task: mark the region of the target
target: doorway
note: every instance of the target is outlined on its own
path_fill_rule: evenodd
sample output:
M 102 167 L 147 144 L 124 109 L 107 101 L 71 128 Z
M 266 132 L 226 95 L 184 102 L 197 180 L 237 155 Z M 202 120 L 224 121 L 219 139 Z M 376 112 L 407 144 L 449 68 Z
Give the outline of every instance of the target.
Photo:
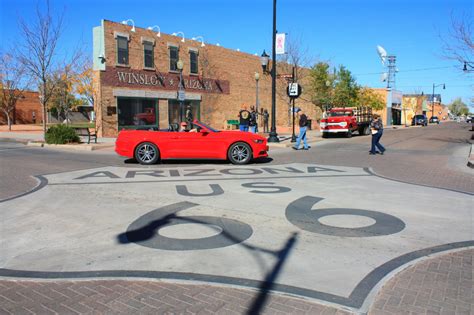
M 169 123 L 178 123 L 185 120 L 185 114 L 186 110 L 189 106 L 191 110 L 193 118 L 200 120 L 200 101 L 194 100 L 188 100 L 184 101 L 182 107 L 180 107 L 180 102 L 176 100 L 169 100 L 168 103 L 169 119 Z

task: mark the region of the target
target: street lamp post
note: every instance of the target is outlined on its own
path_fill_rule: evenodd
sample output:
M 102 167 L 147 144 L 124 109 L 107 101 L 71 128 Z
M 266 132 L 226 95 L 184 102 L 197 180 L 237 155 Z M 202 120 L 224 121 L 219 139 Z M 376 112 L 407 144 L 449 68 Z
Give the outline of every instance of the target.
M 291 108 L 292 114 L 292 135 L 291 142 L 296 142 L 295 127 L 295 98 L 291 98 L 292 106 L 292 110 Z M 295 83 L 295 66 L 293 66 L 292 71 L 292 77 L 291 79 L 292 83 Z
M 276 0 L 273 0 L 273 19 L 272 42 L 272 68 L 271 72 L 272 78 L 272 113 L 271 128 L 268 140 L 268 142 L 279 142 L 278 136 L 276 130 L 276 49 L 275 51 L 276 45 Z
M 256 82 L 256 108 L 257 116 L 256 114 L 257 126 L 257 131 L 258 129 L 258 123 L 259 105 L 259 84 L 260 74 L 257 72 L 256 71 L 254 75 Z
M 179 102 L 179 121 L 180 123 L 184 121 L 184 103 L 185 97 L 183 85 L 183 79 L 182 75 L 183 67 L 183 61 L 178 59 L 177 64 L 177 69 L 179 70 L 180 74 L 177 98 L 178 98 Z
M 432 98 L 432 114 L 431 119 L 433 119 L 434 113 L 434 97 L 435 87 L 443 86 L 443 89 L 445 89 L 445 85 L 444 83 L 442 84 L 435 85 L 435 83 L 433 83 Z

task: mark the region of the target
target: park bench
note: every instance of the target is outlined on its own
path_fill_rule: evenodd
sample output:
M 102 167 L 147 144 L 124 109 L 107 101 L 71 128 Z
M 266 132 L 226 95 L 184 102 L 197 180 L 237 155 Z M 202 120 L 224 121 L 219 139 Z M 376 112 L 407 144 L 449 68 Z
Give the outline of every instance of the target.
M 95 130 L 93 131 L 90 130 L 90 128 L 84 127 L 76 127 L 74 129 L 77 135 L 83 137 L 87 137 L 87 143 L 90 144 L 91 138 L 94 139 L 94 142 L 97 143 L 97 133 Z
M 239 120 L 227 120 L 227 129 L 238 129 L 239 124 Z

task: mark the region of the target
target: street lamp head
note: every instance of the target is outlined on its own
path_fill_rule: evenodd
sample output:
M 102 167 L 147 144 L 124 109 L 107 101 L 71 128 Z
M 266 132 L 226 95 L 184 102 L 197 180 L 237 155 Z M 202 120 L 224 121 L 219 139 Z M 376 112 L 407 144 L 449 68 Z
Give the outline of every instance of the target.
M 260 57 L 260 60 L 262 68 L 264 73 L 267 73 L 267 68 L 269 61 L 269 54 L 268 56 L 266 52 L 265 49 Z
M 177 69 L 181 71 L 182 69 L 183 71 L 183 67 L 184 65 L 182 60 L 178 60 L 177 63 Z
M 445 84 L 443 84 L 443 89 L 445 89 Z
M 121 22 L 123 23 L 121 24 L 128 25 L 128 21 L 129 22 L 132 24 L 132 28 L 131 31 L 134 32 L 135 32 L 135 28 L 134 21 L 132 19 L 128 19 Z
M 148 30 L 152 30 L 153 32 L 153 29 L 157 28 L 158 30 L 157 37 L 161 37 L 161 31 L 159 26 L 157 25 L 152 26 L 148 27 Z
M 464 62 L 463 71 L 466 72 L 467 70 L 467 62 L 466 61 Z
M 260 78 L 260 74 L 257 72 L 255 72 L 254 76 L 256 81 L 258 81 Z
M 200 40 L 201 40 L 201 47 L 204 47 L 205 46 L 204 42 L 204 38 L 201 36 L 196 36 L 198 37 L 193 37 L 192 40 L 197 40 L 195 41 Z
M 181 42 L 183 42 L 184 44 L 185 40 L 185 36 L 183 32 L 179 31 L 179 32 L 172 33 L 173 36 L 177 36 L 181 34 L 182 37 Z

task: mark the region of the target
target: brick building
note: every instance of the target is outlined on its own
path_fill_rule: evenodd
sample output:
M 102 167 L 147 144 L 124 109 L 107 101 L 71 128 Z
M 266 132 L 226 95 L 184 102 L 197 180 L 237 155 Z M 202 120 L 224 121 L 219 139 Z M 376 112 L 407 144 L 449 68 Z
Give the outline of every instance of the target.
M 15 109 L 12 116 L 12 124 L 27 124 L 42 123 L 42 113 L 40 101 L 38 92 L 30 91 L 24 91 L 21 96 L 17 101 L 15 105 Z M 7 124 L 7 118 L 3 112 L 0 112 L 0 124 Z
M 385 88 L 372 88 L 370 89 L 382 98 L 385 102 L 385 107 L 381 110 L 375 112 L 380 114 L 383 122 L 387 125 L 400 125 L 404 124 L 405 120 L 405 113 L 402 108 L 402 104 L 403 92 L 396 90 L 388 90 Z M 389 103 L 391 107 L 387 107 L 387 103 Z
M 100 136 L 116 136 L 119 129 L 146 126 L 165 128 L 171 123 L 180 121 L 184 113 L 184 108 L 191 107 L 194 117 L 220 129 L 226 128 L 227 120 L 235 120 L 242 104 L 256 105 L 256 87 L 255 72 L 260 73 L 259 86 L 259 110 L 266 108 L 271 114 L 271 76 L 267 73 L 263 73 L 259 56 L 254 55 L 196 41 L 141 28 L 104 20 L 101 25 L 93 29 L 93 43 L 94 85 L 96 93 L 95 111 L 97 128 Z M 277 85 L 277 130 L 288 129 L 288 115 L 289 111 L 288 98 L 284 92 L 287 84 L 280 79 Z M 310 97 L 304 97 L 297 100 L 297 106 L 305 110 L 308 116 L 314 120 L 320 117 L 313 103 L 302 100 Z M 182 75 L 184 89 L 183 102 L 178 101 L 178 91 L 180 84 L 179 60 L 183 62 Z
M 418 114 L 422 114 L 426 115 L 428 119 L 435 115 L 440 121 L 449 120 L 449 111 L 448 106 L 442 104 L 441 95 L 439 94 L 431 95 L 433 94 L 407 94 L 403 96 L 403 107 L 407 112 L 407 121 L 410 125 L 412 119 L 414 115 Z

